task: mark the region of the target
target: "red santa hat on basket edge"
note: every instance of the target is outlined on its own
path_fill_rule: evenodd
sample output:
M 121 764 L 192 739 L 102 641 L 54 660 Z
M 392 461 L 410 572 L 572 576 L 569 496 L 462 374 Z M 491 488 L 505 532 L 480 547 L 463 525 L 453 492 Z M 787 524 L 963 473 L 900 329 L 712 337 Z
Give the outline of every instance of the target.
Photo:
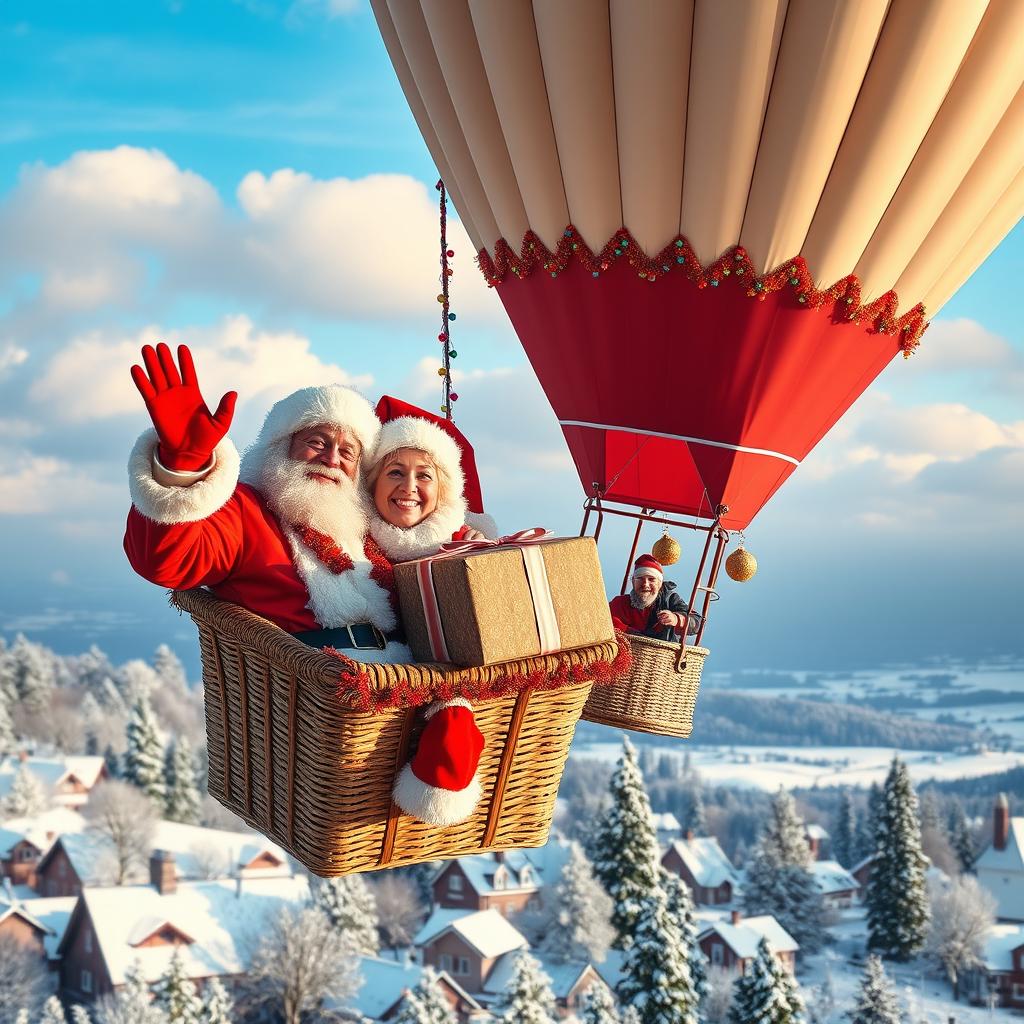
M 455 825 L 472 816 L 481 796 L 478 766 L 484 743 L 483 735 L 477 725 L 470 703 L 462 698 L 430 705 L 424 710 L 427 723 L 420 738 L 416 754 L 403 768 L 396 782 L 393 793 L 394 801 L 402 810 L 426 823 L 441 826 Z
M 387 455 L 401 448 L 411 448 L 426 452 L 444 469 L 452 485 L 451 502 L 465 500 L 464 523 L 490 537 L 497 537 L 497 528 L 493 519 L 484 512 L 482 495 L 473 446 L 453 422 L 386 394 L 377 403 L 376 414 L 382 425 L 370 463 L 375 464 Z

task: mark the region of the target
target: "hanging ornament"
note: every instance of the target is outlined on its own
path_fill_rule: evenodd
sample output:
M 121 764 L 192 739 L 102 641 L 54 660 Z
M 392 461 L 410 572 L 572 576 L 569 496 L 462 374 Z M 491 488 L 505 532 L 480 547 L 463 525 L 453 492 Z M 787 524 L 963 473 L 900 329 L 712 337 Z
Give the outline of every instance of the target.
M 745 541 L 741 534 L 740 546 L 727 557 L 725 565 L 727 575 L 736 582 L 746 582 L 754 576 L 757 570 L 757 559 L 743 547 Z
M 670 536 L 666 527 L 663 532 L 662 537 L 657 540 L 652 547 L 651 554 L 664 566 L 676 564 L 681 556 L 681 548 L 678 542 Z

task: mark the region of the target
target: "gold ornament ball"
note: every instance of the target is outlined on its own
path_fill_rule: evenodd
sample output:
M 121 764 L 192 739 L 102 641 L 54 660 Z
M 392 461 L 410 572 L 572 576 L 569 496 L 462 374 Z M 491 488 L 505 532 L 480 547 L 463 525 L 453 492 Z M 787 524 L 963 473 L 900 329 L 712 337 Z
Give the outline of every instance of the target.
M 664 566 L 676 564 L 681 556 L 681 548 L 678 542 L 666 532 L 663 536 L 656 541 L 650 553 Z
M 727 557 L 725 566 L 727 574 L 733 581 L 742 582 L 750 580 L 755 574 L 757 570 L 757 560 L 752 554 L 743 548 L 738 548 Z

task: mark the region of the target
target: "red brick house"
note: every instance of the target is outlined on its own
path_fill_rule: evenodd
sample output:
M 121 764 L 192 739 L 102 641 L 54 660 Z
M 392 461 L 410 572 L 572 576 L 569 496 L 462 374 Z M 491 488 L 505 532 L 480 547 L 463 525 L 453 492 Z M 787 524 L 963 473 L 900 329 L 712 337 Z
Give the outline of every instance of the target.
M 981 966 L 965 975 L 964 986 L 968 999 L 975 1004 L 988 1005 L 991 998 L 992 1005 L 1024 1011 L 1024 924 L 997 924 L 990 931 L 984 944 Z
M 821 895 L 825 906 L 834 909 L 852 908 L 860 887 L 858 881 L 844 868 L 838 862 L 831 860 L 814 860 L 808 866 Z
M 993 826 L 991 842 L 977 859 L 974 868 L 979 884 L 988 890 L 996 901 L 998 918 L 1003 921 L 1014 922 L 1024 921 L 1024 817 L 1011 817 L 1008 796 L 1000 793 L 993 809 Z
M 508 851 L 460 858 L 447 862 L 436 875 L 432 883 L 434 905 L 441 908 L 471 912 L 495 909 L 505 917 L 537 904 L 542 883 L 539 871 L 522 851 Z
M 825 859 L 826 849 L 830 839 L 828 831 L 818 824 L 806 824 L 804 834 L 812 860 Z
M 48 928 L 34 916 L 24 904 L 16 902 L 13 903 L 0 899 L 0 936 L 12 937 L 19 945 L 34 950 L 42 957 L 46 954 L 45 939 L 50 933 Z
M 103 756 L 70 756 L 54 758 L 37 757 L 22 754 L 0 759 L 0 799 L 6 796 L 18 768 L 24 765 L 39 781 L 54 805 L 75 808 L 87 803 L 89 791 L 109 776 Z
M 662 867 L 680 877 L 690 890 L 696 903 L 702 905 L 718 905 L 730 903 L 734 897 L 739 880 L 737 872 L 714 837 L 696 837 L 689 831 L 686 837 L 672 842 L 661 859 Z
M 310 895 L 306 877 L 275 877 L 226 879 L 178 883 L 173 856 L 156 851 L 150 862 L 151 884 L 101 888 L 85 887 L 77 902 L 59 946 L 61 994 L 69 1002 L 90 1003 L 123 986 L 126 972 L 137 961 L 146 982 L 155 982 L 167 969 L 170 946 L 179 950 L 186 973 L 200 986 L 211 976 L 218 976 L 230 990 L 246 969 L 248 944 L 266 915 L 278 907 L 305 903 Z
M 699 934 L 698 942 L 712 967 L 744 974 L 748 965 L 756 955 L 758 946 L 762 938 L 766 939 L 772 952 L 781 965 L 793 975 L 795 971 L 795 958 L 799 947 L 797 943 L 772 915 L 767 915 L 745 918 L 737 911 L 733 911 L 729 921 L 715 922 Z
M 37 888 L 37 865 L 58 835 L 65 833 L 77 833 L 84 829 L 85 821 L 78 812 L 66 808 L 55 808 L 34 816 L 6 820 L 0 828 L 0 876 L 9 879 L 12 885 Z

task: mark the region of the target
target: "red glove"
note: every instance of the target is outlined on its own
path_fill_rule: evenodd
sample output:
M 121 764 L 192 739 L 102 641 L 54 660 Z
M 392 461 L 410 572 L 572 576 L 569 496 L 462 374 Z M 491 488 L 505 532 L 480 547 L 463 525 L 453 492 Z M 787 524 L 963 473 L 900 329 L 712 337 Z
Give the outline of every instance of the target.
M 131 375 L 145 403 L 159 438 L 158 458 L 169 470 L 196 471 L 207 465 L 216 446 L 229 430 L 238 393 L 231 391 L 223 396 L 215 413 L 211 414 L 200 392 L 191 354 L 185 344 L 178 347 L 180 375 L 168 346 L 160 342 L 155 351 L 149 344 L 143 347 L 142 354 L 146 369 L 133 364 Z

